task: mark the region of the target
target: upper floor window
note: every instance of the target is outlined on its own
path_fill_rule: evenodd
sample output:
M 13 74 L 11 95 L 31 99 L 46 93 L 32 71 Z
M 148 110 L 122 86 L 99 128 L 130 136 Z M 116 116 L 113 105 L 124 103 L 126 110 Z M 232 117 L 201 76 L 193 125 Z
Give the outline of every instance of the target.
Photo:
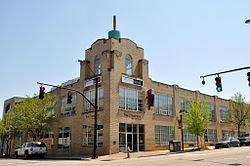
M 101 66 L 100 57 L 101 56 L 97 55 L 95 61 L 95 73 L 96 75 L 101 74 Z
M 131 56 L 127 54 L 125 57 L 125 73 L 129 75 L 132 75 L 132 57 Z
M 98 100 L 97 102 L 98 110 L 102 110 L 103 108 L 103 88 L 98 88 Z M 87 91 L 85 94 L 85 95 L 91 102 L 91 103 L 95 104 L 95 89 L 93 90 Z M 89 112 L 94 111 L 93 105 L 92 107 L 91 104 L 86 100 L 84 100 L 84 112 Z
M 172 101 L 173 103 L 172 97 L 167 96 L 163 96 L 155 94 L 157 95 L 155 95 L 154 104 L 154 112 L 158 114 L 162 114 L 173 115 L 173 105 Z
M 191 109 L 191 102 L 188 100 L 181 100 L 181 110 L 187 110 L 189 106 Z
M 208 110 L 210 113 L 210 119 L 211 121 L 215 121 L 215 110 L 213 105 L 208 105 Z
M 73 95 L 72 98 L 72 102 L 71 104 L 67 104 L 67 96 L 66 96 L 61 99 L 62 104 L 61 105 L 61 116 L 68 116 L 73 115 L 75 114 L 76 102 L 76 95 Z
M 230 117 L 228 109 L 223 107 L 221 107 L 219 108 L 220 112 L 220 120 L 223 121 L 229 120 Z
M 140 111 L 144 111 L 144 93 L 141 91 L 120 87 L 119 88 L 119 107 L 120 109 L 129 110 Z

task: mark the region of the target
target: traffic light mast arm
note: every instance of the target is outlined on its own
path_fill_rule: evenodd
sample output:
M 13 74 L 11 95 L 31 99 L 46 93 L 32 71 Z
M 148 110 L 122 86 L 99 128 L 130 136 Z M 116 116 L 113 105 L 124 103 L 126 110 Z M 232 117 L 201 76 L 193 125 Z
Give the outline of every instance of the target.
M 241 70 L 250 69 L 250 65 L 249 67 L 246 67 L 234 69 L 220 72 L 215 73 L 202 76 L 199 77 L 202 78 L 203 78 L 215 75 L 224 74 L 225 73 L 237 71 Z
M 73 91 L 83 96 L 85 100 L 86 99 L 95 109 L 95 106 L 84 94 L 77 90 L 63 87 L 52 85 L 44 83 L 37 82 L 37 84 L 49 86 L 61 89 L 65 89 L 71 91 Z

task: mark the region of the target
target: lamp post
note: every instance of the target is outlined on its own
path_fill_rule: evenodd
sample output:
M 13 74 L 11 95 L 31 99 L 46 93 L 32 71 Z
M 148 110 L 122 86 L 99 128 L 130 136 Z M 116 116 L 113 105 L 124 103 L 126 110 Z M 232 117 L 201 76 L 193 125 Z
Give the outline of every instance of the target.
M 183 110 L 180 110 L 179 115 L 180 115 L 180 119 L 181 131 L 181 137 L 182 147 L 182 151 L 184 151 L 184 145 L 183 132 L 183 121 L 182 123 L 183 117 Z

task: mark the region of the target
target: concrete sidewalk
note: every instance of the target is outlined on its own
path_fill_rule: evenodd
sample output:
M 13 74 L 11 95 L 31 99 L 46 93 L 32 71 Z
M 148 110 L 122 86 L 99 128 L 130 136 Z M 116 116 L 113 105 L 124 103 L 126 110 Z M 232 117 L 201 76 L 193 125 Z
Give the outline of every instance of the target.
M 166 155 L 170 154 L 181 153 L 190 152 L 196 150 L 193 148 L 185 148 L 185 151 L 183 152 L 171 152 L 168 150 L 152 151 L 140 152 L 136 152 L 130 153 L 130 158 L 127 158 L 127 153 L 120 152 L 115 154 L 107 155 L 98 156 L 98 158 L 94 160 L 108 161 L 117 160 L 127 159 L 136 158 L 146 157 L 155 156 Z M 92 156 L 48 156 L 47 159 L 51 159 L 66 160 L 85 160 L 87 161 L 92 160 L 91 157 Z M 214 146 L 208 146 L 209 150 L 214 149 Z

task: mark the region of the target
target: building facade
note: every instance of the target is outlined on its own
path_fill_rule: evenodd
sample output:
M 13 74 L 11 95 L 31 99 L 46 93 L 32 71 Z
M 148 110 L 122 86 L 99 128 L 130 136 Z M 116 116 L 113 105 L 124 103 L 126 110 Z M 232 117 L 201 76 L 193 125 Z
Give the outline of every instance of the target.
M 190 98 L 195 99 L 199 98 L 205 101 L 209 105 L 210 117 L 211 123 L 204 138 L 207 145 L 213 144 L 223 137 L 237 134 L 232 127 L 224 122 L 229 116 L 228 111 L 229 101 L 215 96 L 210 96 L 202 93 L 181 88 L 177 85 L 170 85 L 154 81 L 149 76 L 148 61 L 144 57 L 144 50 L 136 45 L 132 40 L 120 37 L 119 31 L 114 30 L 109 32 L 109 39 L 97 39 L 85 53 L 85 60 L 79 60 L 80 70 L 80 77 L 62 84 L 61 86 L 77 90 L 83 92 L 88 99 L 94 103 L 95 99 L 95 89 L 94 78 L 100 77 L 98 92 L 98 125 L 103 125 L 102 129 L 98 130 L 98 143 L 97 154 L 111 154 L 121 152 L 125 152 L 128 145 L 132 151 L 146 151 L 168 149 L 168 144 L 170 140 L 181 140 L 181 132 L 178 126 L 179 111 L 184 109 Z M 49 154 L 60 155 L 81 155 L 92 154 L 93 150 L 94 136 L 94 108 L 80 95 L 73 92 L 72 100 L 72 104 L 67 104 L 67 90 L 57 88 L 51 90 L 51 94 L 57 96 L 58 101 L 52 113 L 54 120 L 48 125 L 51 131 L 41 134 L 41 138 L 48 144 Z M 196 145 L 196 137 L 188 132 L 184 131 L 184 135 L 185 147 Z M 148 92 L 153 89 L 155 95 L 153 107 L 149 107 Z M 243 127 L 241 132 L 250 132 L 250 126 Z

